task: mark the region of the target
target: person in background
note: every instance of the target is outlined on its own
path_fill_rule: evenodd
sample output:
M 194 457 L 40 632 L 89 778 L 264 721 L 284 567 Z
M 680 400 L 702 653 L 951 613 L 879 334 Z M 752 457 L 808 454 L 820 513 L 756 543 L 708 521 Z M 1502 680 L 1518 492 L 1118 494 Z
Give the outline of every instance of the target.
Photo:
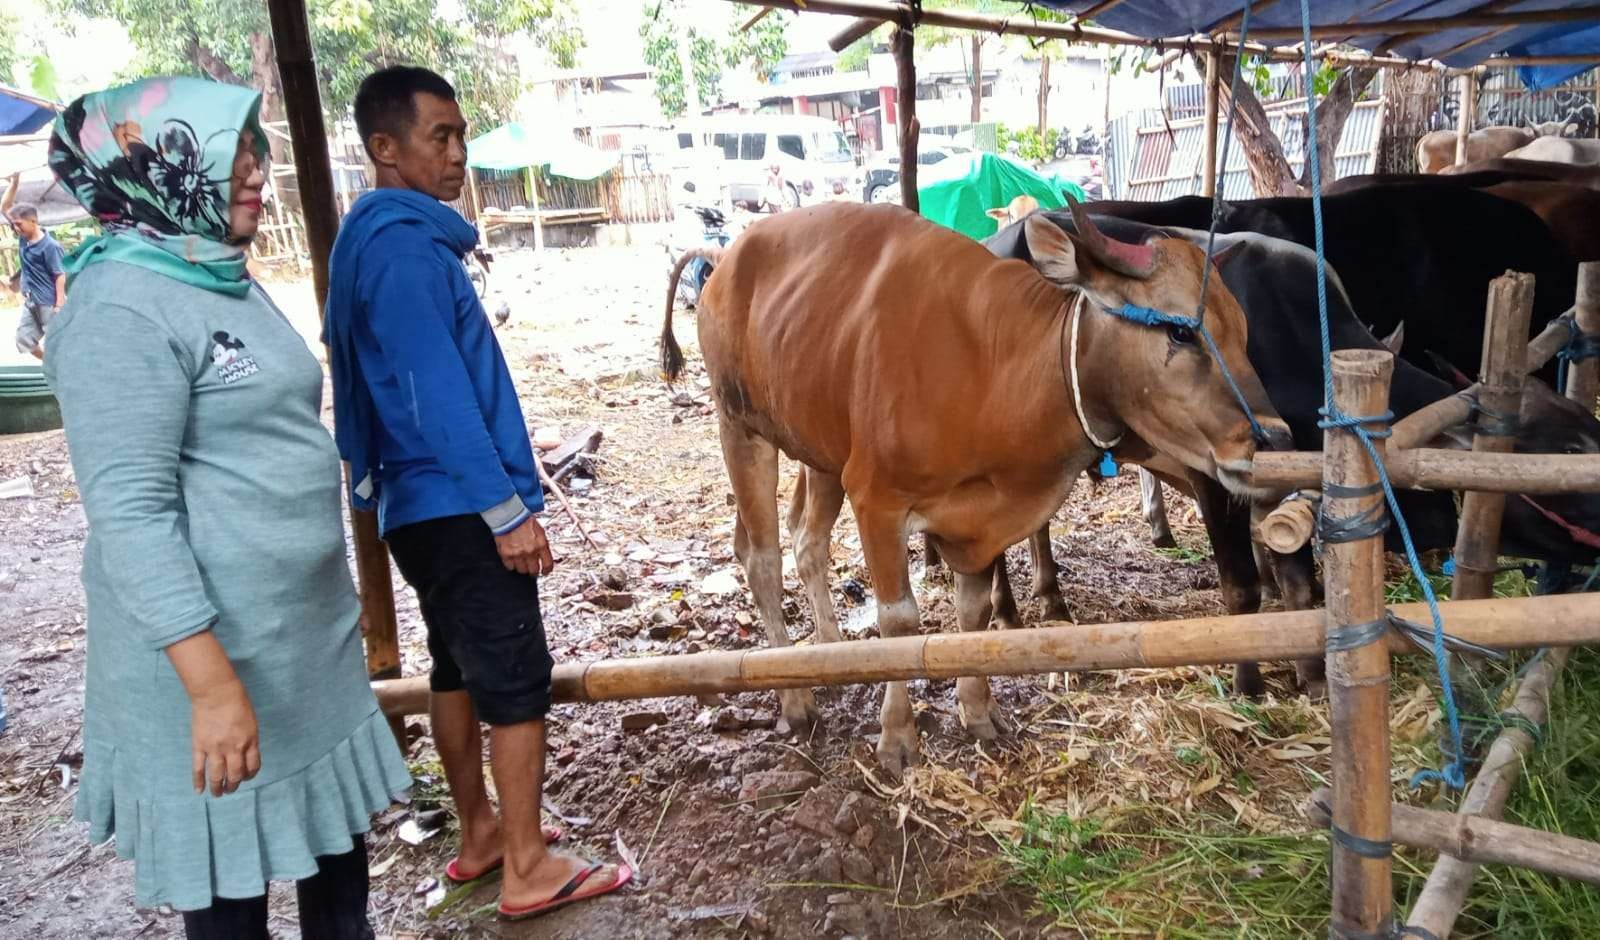
M 445 867 L 449 880 L 466 883 L 503 868 L 499 912 L 507 919 L 524 919 L 615 890 L 631 881 L 632 870 L 548 851 L 559 832 L 541 830 L 540 819 L 552 664 L 541 619 L 537 578 L 550 573 L 555 563 L 537 514 L 544 504 L 524 417 L 505 360 L 462 263 L 478 233 L 446 203 L 458 198 L 466 181 L 466 124 L 451 84 L 427 69 L 396 65 L 365 78 L 355 97 L 355 122 L 375 169 L 376 189 L 358 199 L 339 231 L 331 262 L 325 329 L 334 388 L 336 439 L 349 468 L 352 504 L 379 511 L 379 527 L 401 572 L 418 596 L 432 658 L 430 723 L 461 826 L 460 854 Z M 485 790 L 481 721 L 488 724 L 491 766 L 501 808 L 498 820 Z
M 59 312 L 66 300 L 66 272 L 63 264 L 64 250 L 39 224 L 37 207 L 16 201 L 20 186 L 20 173 L 11 176 L 5 196 L 0 199 L 0 213 L 8 217 L 12 227 L 19 237 L 20 273 L 19 287 L 22 295 L 22 312 L 15 336 L 17 350 L 43 360 L 43 343 L 47 327 Z
M 295 880 L 301 936 L 309 940 L 369 940 L 367 833 L 371 817 L 410 787 L 409 771 L 366 678 L 358 601 L 347 564 L 337 451 L 320 419 L 323 373 L 304 340 L 246 273 L 244 251 L 259 226 L 267 142 L 258 120 L 261 95 L 248 88 L 190 78 L 158 78 L 84 96 L 62 111 L 50 142 L 50 169 L 104 229 L 65 260 L 72 296 L 52 327 L 44 368 L 59 404 L 88 523 L 82 575 L 88 613 L 82 772 L 75 811 L 95 845 L 115 836 L 118 856 L 134 859 L 137 903 L 178 909 L 190 940 L 268 940 L 268 882 Z
M 775 162 L 770 166 L 763 193 L 761 211 L 768 213 L 780 213 L 789 208 L 790 195 L 788 186 L 783 176 L 781 164 Z

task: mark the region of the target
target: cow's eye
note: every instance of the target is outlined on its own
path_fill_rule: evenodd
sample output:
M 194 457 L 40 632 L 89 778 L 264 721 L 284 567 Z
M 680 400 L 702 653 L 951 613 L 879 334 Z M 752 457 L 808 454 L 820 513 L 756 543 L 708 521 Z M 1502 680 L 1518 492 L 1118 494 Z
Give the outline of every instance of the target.
M 1174 344 L 1189 345 L 1194 344 L 1196 338 L 1193 329 L 1187 326 L 1176 324 L 1171 324 L 1168 328 L 1169 338 Z

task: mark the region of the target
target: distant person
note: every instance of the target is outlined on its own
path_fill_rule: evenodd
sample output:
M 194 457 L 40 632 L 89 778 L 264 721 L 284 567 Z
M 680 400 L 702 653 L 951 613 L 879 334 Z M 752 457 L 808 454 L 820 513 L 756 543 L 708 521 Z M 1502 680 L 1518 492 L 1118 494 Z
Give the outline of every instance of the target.
M 834 180 L 831 185 L 830 192 L 825 196 L 825 201 L 830 202 L 846 202 L 857 201 L 847 192 L 845 184 L 842 180 Z
M 5 196 L 0 201 L 0 213 L 9 217 L 13 230 L 18 234 L 21 263 L 19 288 L 22 296 L 22 310 L 15 336 L 17 350 L 43 360 L 43 344 L 47 328 L 65 303 L 67 280 L 62 246 L 39 224 L 37 207 L 16 201 L 20 186 L 20 173 L 11 176 Z
M 524 919 L 615 890 L 632 880 L 631 869 L 547 850 L 559 833 L 540 828 L 552 667 L 541 615 L 537 580 L 555 567 L 552 552 L 538 518 L 544 502 L 525 419 L 504 357 L 463 265 L 463 256 L 476 245 L 477 231 L 446 203 L 458 198 L 466 181 L 466 124 L 451 84 L 427 69 L 398 65 L 367 76 L 356 93 L 354 111 L 358 132 L 376 168 L 376 189 L 359 198 L 340 229 L 332 256 L 326 319 L 337 442 L 349 466 L 352 504 L 379 512 L 379 526 L 398 567 L 419 598 L 432 660 L 430 725 L 461 827 L 461 847 L 443 874 L 458 884 L 503 869 L 498 912 L 507 919 Z M 488 724 L 491 767 L 500 806 L 498 818 L 485 790 L 481 722 Z
M 81 573 L 88 611 L 82 771 L 75 810 L 95 845 L 114 837 L 118 856 L 132 860 L 138 905 L 179 910 L 189 940 L 268 940 L 268 882 L 296 881 L 300 935 L 309 940 L 369 940 L 367 833 L 371 818 L 411 785 L 408 768 L 368 683 L 359 626 L 362 614 L 347 562 L 337 449 L 320 419 L 324 374 L 302 338 L 246 272 L 244 251 L 259 228 L 267 142 L 257 117 L 262 96 L 249 88 L 191 78 L 158 78 L 84 96 L 62 111 L 50 142 L 50 169 L 104 229 L 67 259 L 73 295 L 53 326 L 44 365 L 58 402 L 89 528 Z M 188 164 L 181 180 L 159 170 L 162 151 Z
M 761 210 L 767 213 L 780 213 L 789 208 L 789 188 L 783 176 L 781 164 L 775 162 L 770 166 L 763 193 Z

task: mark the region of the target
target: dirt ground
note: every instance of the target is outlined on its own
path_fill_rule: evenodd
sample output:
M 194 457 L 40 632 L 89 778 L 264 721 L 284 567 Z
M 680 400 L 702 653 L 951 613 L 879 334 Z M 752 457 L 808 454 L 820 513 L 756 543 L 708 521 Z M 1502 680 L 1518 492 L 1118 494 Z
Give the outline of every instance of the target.
M 523 926 L 497 922 L 493 881 L 441 898 L 438 880 L 454 843 L 453 822 L 415 846 L 400 837 L 449 808 L 424 718 L 410 720 L 414 800 L 379 817 L 370 840 L 373 921 L 380 937 L 1079 937 L 1032 912 L 1033 897 L 1013 883 L 999 847 L 1015 836 L 1025 803 L 1087 814 L 1128 800 L 1204 808 L 1270 831 L 1301 826 L 1297 804 L 1326 760 L 1326 728 L 1274 729 L 1272 740 L 1292 752 L 1269 754 L 1261 722 L 1237 721 L 1208 668 L 1081 675 L 1064 686 L 1041 678 L 995 681 L 996 697 L 1014 726 L 998 743 L 979 747 L 960 731 L 952 682 L 912 683 L 927 759 L 899 782 L 884 777 L 871 758 L 879 690 L 854 686 L 819 692 L 825 723 L 811 740 L 793 740 L 774 727 L 776 699 L 752 693 L 716 705 L 685 699 L 556 708 L 550 722 L 548 800 L 576 849 L 602 857 L 625 845 L 643 869 L 637 887 Z M 546 627 L 558 662 L 763 645 L 731 548 L 732 503 L 698 362 L 676 390 L 662 385 L 654 363 L 666 283 L 666 255 L 646 237 L 634 246 L 507 254 L 492 272 L 489 310 L 506 301 L 512 318 L 500 331 L 531 428 L 604 429 L 591 480 L 575 483 L 572 501 L 602 548 L 588 549 L 557 507 L 546 514 L 561 567 L 543 586 Z M 85 625 L 77 572 L 86 527 L 61 433 L 0 439 L 0 481 L 28 475 L 36 496 L 0 502 L 0 674 L 11 728 L 0 739 L 0 935 L 31 938 L 180 937 L 182 924 L 172 912 L 134 907 L 131 868 L 108 846 L 88 846 L 70 814 L 78 769 Z M 1213 567 L 1196 553 L 1155 554 L 1138 521 L 1136 485 L 1127 473 L 1094 489 L 1081 484 L 1055 522 L 1055 547 L 1074 618 L 1085 623 L 1221 613 Z M 870 588 L 847 509 L 835 535 L 835 596 L 850 636 L 871 635 Z M 423 674 L 428 665 L 414 596 L 402 587 L 399 602 L 406 674 Z M 918 580 L 926 629 L 953 629 L 949 585 Z M 280 280 L 271 291 L 309 333 L 315 323 L 308 281 Z M 809 611 L 786 561 L 792 636 L 810 639 Z M 274 935 L 297 938 L 292 890 L 274 889 Z M 1165 727 L 1212 755 L 1202 763 L 1172 761 Z M 1173 504 L 1181 542 L 1204 552 L 1191 507 Z M 1029 584 L 1025 552 L 1012 551 L 1019 600 Z M 1276 694 L 1293 699 L 1281 667 L 1270 672 Z M 693 315 L 678 314 L 678 337 L 693 341 Z

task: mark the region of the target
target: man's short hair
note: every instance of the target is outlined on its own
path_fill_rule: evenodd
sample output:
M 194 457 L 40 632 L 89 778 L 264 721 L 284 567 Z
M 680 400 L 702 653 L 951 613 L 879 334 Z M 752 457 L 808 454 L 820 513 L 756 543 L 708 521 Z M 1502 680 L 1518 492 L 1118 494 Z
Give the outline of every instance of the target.
M 435 72 L 422 67 L 401 65 L 388 67 L 373 73 L 362 81 L 354 99 L 354 120 L 363 144 L 371 157 L 370 137 L 379 132 L 402 138 L 415 122 L 417 114 L 414 96 L 418 93 L 427 93 L 449 101 L 456 101 L 456 92 L 449 82 Z
M 30 203 L 20 202 L 14 205 L 9 214 L 13 220 L 20 219 L 25 219 L 37 221 L 38 217 L 38 210 L 36 206 Z

